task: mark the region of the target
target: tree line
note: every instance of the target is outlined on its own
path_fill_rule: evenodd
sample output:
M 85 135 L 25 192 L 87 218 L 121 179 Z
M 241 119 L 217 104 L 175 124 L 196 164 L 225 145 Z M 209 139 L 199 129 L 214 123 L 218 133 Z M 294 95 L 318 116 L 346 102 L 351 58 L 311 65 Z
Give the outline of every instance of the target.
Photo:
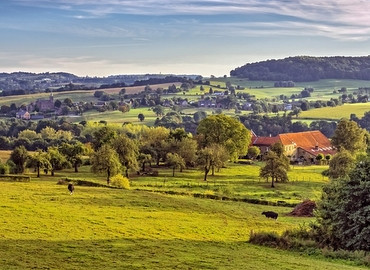
M 297 56 L 277 60 L 273 59 L 254 63 L 250 63 L 235 69 L 230 72 L 230 75 L 243 78 L 247 78 L 251 80 L 278 81 L 288 81 L 301 82 L 316 81 L 322 79 L 349 79 L 370 80 L 370 56 L 356 57 L 346 57 L 342 56 L 326 57 Z
M 182 129 L 170 129 L 163 127 L 151 127 L 128 124 L 122 126 L 96 123 L 86 123 L 80 135 L 90 138 L 85 144 L 73 137 L 71 131 L 57 130 L 47 126 L 41 129 L 39 133 L 35 131 L 27 129 L 22 130 L 19 134 L 31 141 L 43 138 L 50 141 L 47 147 L 37 149 L 31 156 L 24 145 L 17 145 L 12 152 L 10 160 L 2 165 L 3 172 L 20 173 L 24 172 L 25 167 L 34 167 L 40 177 L 40 171 L 51 172 L 70 166 L 74 167 L 76 172 L 83 161 L 82 156 L 88 156 L 87 163 L 91 165 L 92 172 L 105 174 L 108 185 L 112 176 L 123 173 L 127 178 L 132 173 L 152 173 L 151 165 L 158 165 L 163 164 L 173 169 L 173 176 L 177 168 L 181 170 L 191 167 L 200 167 L 204 173 L 205 182 L 210 171 L 214 174 L 215 170 L 221 168 L 227 160 L 236 160 L 240 156 L 244 156 L 251 141 L 251 133 L 237 119 L 222 115 L 216 115 L 201 119 L 195 136 Z M 66 132 L 72 137 L 62 139 L 58 137 L 50 138 L 57 135 Z

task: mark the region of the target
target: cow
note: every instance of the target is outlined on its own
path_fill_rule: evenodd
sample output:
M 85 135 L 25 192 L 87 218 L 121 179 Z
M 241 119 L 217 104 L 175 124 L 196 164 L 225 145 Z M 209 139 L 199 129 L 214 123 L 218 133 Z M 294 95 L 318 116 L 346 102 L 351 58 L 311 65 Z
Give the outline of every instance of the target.
M 72 195 L 74 190 L 74 185 L 70 183 L 68 185 L 68 190 L 70 191 L 70 195 Z
M 270 218 L 271 218 L 276 220 L 278 217 L 278 213 L 271 211 L 265 211 L 260 214 L 267 216 L 265 217 Z

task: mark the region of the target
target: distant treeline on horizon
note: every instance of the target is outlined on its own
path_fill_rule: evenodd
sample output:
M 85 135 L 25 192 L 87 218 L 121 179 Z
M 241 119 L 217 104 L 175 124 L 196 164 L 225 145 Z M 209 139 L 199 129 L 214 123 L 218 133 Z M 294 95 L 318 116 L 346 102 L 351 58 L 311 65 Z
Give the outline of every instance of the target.
M 274 81 L 289 81 L 300 82 L 317 81 L 321 79 L 347 79 L 370 80 L 370 56 L 354 57 L 337 56 L 329 57 L 296 56 L 277 60 L 269 60 L 253 63 L 249 63 L 243 66 L 237 68 L 231 71 L 229 75 L 251 80 Z

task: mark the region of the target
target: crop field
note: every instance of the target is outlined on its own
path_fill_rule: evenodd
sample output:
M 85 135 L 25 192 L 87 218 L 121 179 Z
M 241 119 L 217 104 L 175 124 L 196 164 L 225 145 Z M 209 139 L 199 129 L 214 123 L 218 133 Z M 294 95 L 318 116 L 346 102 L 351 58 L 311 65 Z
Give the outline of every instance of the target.
M 11 152 L 12 151 L 4 150 L 0 150 L 0 161 L 5 162 L 9 159 Z
M 298 118 L 303 119 L 319 119 L 338 120 L 345 117 L 349 119 L 351 114 L 356 114 L 356 116 L 361 118 L 365 112 L 370 111 L 370 103 L 357 103 L 355 104 L 345 104 L 341 106 L 333 107 L 325 107 L 301 112 Z

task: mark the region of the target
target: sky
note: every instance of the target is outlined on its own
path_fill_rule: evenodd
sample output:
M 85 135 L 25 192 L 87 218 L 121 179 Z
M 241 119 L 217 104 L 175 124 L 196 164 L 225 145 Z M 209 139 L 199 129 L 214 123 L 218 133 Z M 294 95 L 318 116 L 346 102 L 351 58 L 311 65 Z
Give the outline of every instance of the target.
M 207 77 L 228 75 L 232 69 L 248 63 L 299 55 L 322 56 L 361 56 L 370 55 L 370 0 L 201 0 L 46 0 L 0 0 L 0 72 L 26 71 L 31 72 L 68 72 L 81 76 L 104 76 L 122 74 L 197 74 Z

